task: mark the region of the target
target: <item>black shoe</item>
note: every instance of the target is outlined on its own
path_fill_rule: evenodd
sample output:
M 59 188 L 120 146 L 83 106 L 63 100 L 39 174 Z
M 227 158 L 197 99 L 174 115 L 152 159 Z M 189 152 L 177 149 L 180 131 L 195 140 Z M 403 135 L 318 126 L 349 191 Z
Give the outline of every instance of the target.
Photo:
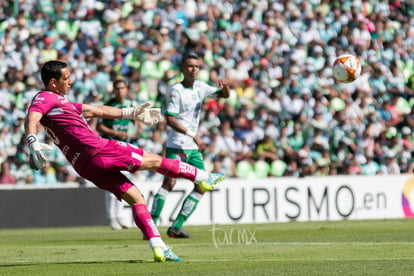
M 175 228 L 169 227 L 167 231 L 167 235 L 171 238 L 191 238 L 191 235 L 187 233 L 187 232 L 182 229 Z

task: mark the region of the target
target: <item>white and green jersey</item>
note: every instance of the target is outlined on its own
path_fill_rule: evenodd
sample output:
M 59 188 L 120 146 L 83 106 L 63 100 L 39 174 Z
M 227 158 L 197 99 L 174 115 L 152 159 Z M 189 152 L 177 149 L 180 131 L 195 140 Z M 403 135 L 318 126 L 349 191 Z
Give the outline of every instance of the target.
M 203 99 L 212 95 L 219 89 L 197 80 L 194 83 L 193 88 L 187 88 L 182 85 L 182 83 L 178 83 L 172 86 L 169 91 L 167 108 L 166 110 L 166 114 L 172 116 L 177 117 L 177 120 L 187 129 L 197 133 L 199 125 L 201 109 L 203 103 Z M 169 132 L 166 146 L 170 148 L 193 150 L 199 149 L 197 145 L 192 138 L 184 134 L 171 129 Z

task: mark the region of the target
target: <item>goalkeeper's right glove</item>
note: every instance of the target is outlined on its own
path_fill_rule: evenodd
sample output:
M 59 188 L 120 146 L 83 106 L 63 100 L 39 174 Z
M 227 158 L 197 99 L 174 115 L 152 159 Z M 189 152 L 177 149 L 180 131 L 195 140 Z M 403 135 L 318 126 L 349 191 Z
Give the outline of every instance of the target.
M 143 123 L 148 126 L 151 126 L 158 123 L 163 120 L 162 119 L 161 112 L 160 108 L 151 108 L 152 104 L 150 102 L 146 102 L 146 103 L 140 105 L 136 107 L 126 108 L 122 108 L 122 118 L 134 120 L 136 120 Z
M 39 170 L 46 166 L 47 159 L 43 153 L 42 150 L 51 150 L 54 148 L 46 144 L 40 143 L 37 138 L 34 134 L 29 134 L 26 138 L 26 140 L 30 150 L 30 159 L 29 157 L 30 166 L 32 169 Z

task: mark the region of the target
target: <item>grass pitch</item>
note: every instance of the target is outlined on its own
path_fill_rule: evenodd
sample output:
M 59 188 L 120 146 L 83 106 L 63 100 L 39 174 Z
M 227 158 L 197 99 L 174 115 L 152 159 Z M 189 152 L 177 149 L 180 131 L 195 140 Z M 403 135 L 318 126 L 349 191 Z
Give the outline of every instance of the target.
M 398 220 L 321 222 L 240 225 L 218 225 L 186 227 L 187 231 L 194 235 L 193 239 L 170 239 L 165 234 L 166 228 L 160 227 L 164 239 L 183 260 L 179 263 L 154 263 L 147 243 L 137 229 L 114 231 L 107 227 L 55 228 L 41 229 L 14 229 L 0 230 L 0 275 L 157 275 L 253 275 L 257 276 L 266 275 L 414 275 L 414 219 Z

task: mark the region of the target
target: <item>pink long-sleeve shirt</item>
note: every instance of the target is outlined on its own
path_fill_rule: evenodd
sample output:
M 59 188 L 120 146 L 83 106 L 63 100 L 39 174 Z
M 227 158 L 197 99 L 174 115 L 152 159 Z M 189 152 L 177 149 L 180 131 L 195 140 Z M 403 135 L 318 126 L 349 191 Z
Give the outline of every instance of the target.
M 107 145 L 108 140 L 100 137 L 98 133 L 89 126 L 82 114 L 82 104 L 69 102 L 65 97 L 55 93 L 47 91 L 40 91 L 33 99 L 27 112 L 40 112 L 43 116 L 40 122 L 45 128 L 48 134 L 52 138 L 54 142 L 61 150 L 69 162 L 76 168 L 80 169 L 101 149 Z

